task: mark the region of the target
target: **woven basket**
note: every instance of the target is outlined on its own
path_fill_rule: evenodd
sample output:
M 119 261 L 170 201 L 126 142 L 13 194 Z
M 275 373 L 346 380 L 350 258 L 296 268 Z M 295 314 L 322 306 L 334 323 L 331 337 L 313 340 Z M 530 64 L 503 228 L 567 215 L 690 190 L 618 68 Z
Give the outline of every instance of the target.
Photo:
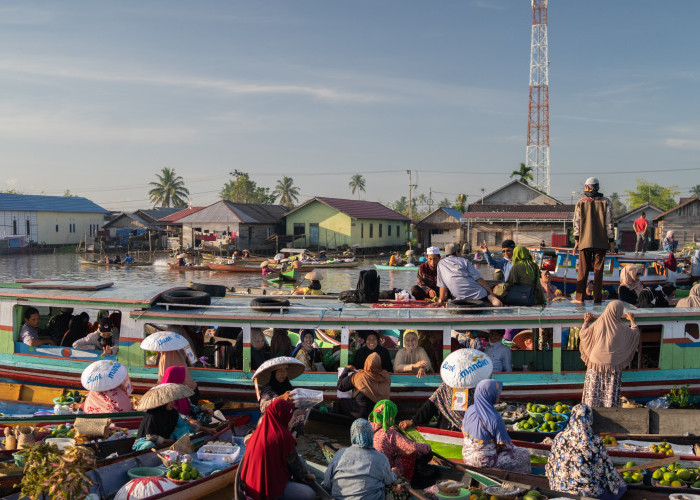
M 88 419 L 84 418 L 76 418 L 74 425 L 76 432 L 76 436 L 89 437 L 104 437 L 111 424 L 111 419 L 105 418 L 92 418 Z
M 16 429 L 17 439 L 17 449 L 23 449 L 32 447 L 36 443 L 35 434 L 35 428 L 28 426 L 23 426 Z
M 182 454 L 190 454 L 194 452 L 194 449 L 188 434 L 185 434 L 174 443 L 171 447 L 172 450 L 176 450 Z

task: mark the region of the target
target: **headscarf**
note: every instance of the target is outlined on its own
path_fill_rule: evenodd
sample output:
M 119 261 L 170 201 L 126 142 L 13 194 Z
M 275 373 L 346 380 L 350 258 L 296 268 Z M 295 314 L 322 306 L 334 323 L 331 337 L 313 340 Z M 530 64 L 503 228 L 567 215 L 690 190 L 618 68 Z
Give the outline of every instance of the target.
M 307 335 L 311 335 L 313 340 L 315 340 L 314 330 L 304 329 L 299 331 L 299 342 L 292 351 L 290 357 L 296 357 L 301 349 L 307 350 L 304 346 L 304 339 Z M 314 350 L 315 350 L 313 347 L 310 352 L 307 352 L 307 355 L 311 358 Z
M 670 252 L 668 257 L 664 262 L 665 267 L 669 270 L 675 272 L 677 269 L 677 261 L 673 253 L 674 252 Z
M 668 231 L 667 232 L 665 238 L 669 240 L 673 240 L 675 232 L 676 231 L 670 230 Z
M 700 283 L 692 287 L 687 298 L 680 299 L 677 303 L 676 307 L 683 308 L 700 308 Z
M 696 250 L 691 260 L 691 275 L 695 276 L 700 275 L 700 250 Z
M 453 428 L 457 430 L 461 428 L 465 412 L 452 409 L 452 388 L 443 382 L 433 394 L 428 398 L 436 407 L 442 416 L 447 419 Z
M 413 351 L 409 351 L 406 347 L 401 348 L 398 352 L 394 361 L 394 366 L 396 367 L 400 364 L 408 365 L 409 364 L 414 364 L 420 361 L 426 361 L 428 365 L 425 371 L 430 372 L 433 370 L 430 358 L 424 348 L 418 345 L 417 344 Z M 405 347 L 405 340 L 407 336 L 414 336 L 417 343 L 419 338 L 417 330 L 410 329 L 405 331 L 403 337 Z
M 169 410 L 166 409 L 167 404 L 153 409 L 147 410 L 138 429 L 137 438 L 144 438 L 148 435 L 157 435 L 169 440 L 176 427 L 179 417 L 178 411 L 174 408 Z
M 524 266 L 528 276 L 531 280 L 536 281 L 539 275 L 539 271 L 538 267 L 534 262 L 532 256 L 527 248 L 523 246 L 516 246 L 513 252 L 512 262 L 514 266 L 518 263 L 522 263 Z
M 382 399 L 376 403 L 372 411 L 369 416 L 369 422 L 380 424 L 385 431 L 394 425 L 396 416 L 398 411 L 397 406 L 393 402 L 388 399 Z
M 493 408 L 502 389 L 502 383 L 492 379 L 486 379 L 478 383 L 475 390 L 474 399 L 474 404 L 469 407 L 465 413 L 462 429 L 465 435 L 469 435 L 472 439 L 487 443 L 494 440 L 496 444 L 510 443 L 511 439 L 508 435 L 505 423 L 498 412 Z
M 113 389 L 106 391 L 90 391 L 87 396 L 84 403 L 81 405 L 85 413 L 90 414 L 128 412 L 134 411 L 133 405 L 125 389 L 121 385 Z
M 590 407 L 580 403 L 572 409 L 570 420 L 566 428 L 555 437 L 545 469 L 550 489 L 593 498 L 599 498 L 608 492 L 618 495 L 625 482 L 615 469 L 599 436 L 593 433 L 591 426 L 593 413 Z
M 161 383 L 163 377 L 167 369 L 172 366 L 180 366 L 185 368 L 185 378 L 183 384 L 193 390 L 197 387 L 189 372 L 185 356 L 182 350 L 177 350 L 173 351 L 169 351 L 159 352 L 158 367 L 158 383 Z
M 353 386 L 360 392 L 375 402 L 389 398 L 390 394 L 390 375 L 386 370 L 382 369 L 380 356 L 376 353 L 372 353 L 366 359 L 364 363 L 364 368 L 353 374 L 351 380 Z
M 640 266 L 636 265 L 627 265 L 622 268 L 620 272 L 620 286 L 625 286 L 634 292 L 638 297 L 644 288 L 644 287 L 637 275 L 641 270 Z
M 272 370 L 270 374 L 270 382 L 266 385 L 275 392 L 279 396 L 294 389 L 290 382 L 287 376 L 283 382 L 279 382 L 276 377 L 276 370 Z
M 374 433 L 370 423 L 367 419 L 355 419 L 350 428 L 351 444 L 366 449 L 373 449 L 373 443 Z
M 260 423 L 250 438 L 241 466 L 241 476 L 247 496 L 255 500 L 268 500 L 276 499 L 282 496 L 290 476 L 287 459 L 295 448 L 296 441 L 288 429 L 288 425 L 296 408 L 293 402 L 277 398 L 270 403 L 263 416 Z
M 632 328 L 622 323 L 621 318 L 624 311 L 624 304 L 619 300 L 613 300 L 607 306 L 599 318 L 592 324 L 583 326 L 579 333 L 581 358 L 587 367 L 600 371 L 619 370 L 625 368 L 632 359 L 638 347 L 640 333 L 638 328 Z
M 159 384 L 172 383 L 183 384 L 186 376 L 186 368 L 181 366 L 169 366 L 166 370 Z M 188 398 L 185 398 L 174 401 L 174 408 L 180 413 L 186 415 L 190 415 L 190 402 Z
M 289 356 L 292 350 L 292 346 L 286 329 L 280 329 L 274 328 L 270 344 L 271 353 L 272 357 L 285 356 Z

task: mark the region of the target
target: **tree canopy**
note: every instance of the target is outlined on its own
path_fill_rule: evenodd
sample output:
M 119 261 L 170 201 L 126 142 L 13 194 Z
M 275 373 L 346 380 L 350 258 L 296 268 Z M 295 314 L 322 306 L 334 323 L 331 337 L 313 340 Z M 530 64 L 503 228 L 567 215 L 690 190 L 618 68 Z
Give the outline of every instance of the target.
M 158 205 L 165 207 L 174 207 L 183 208 L 187 206 L 187 198 L 189 195 L 189 191 L 185 186 L 183 178 L 177 175 L 174 169 L 164 167 L 159 174 L 156 174 L 158 181 L 148 183 L 153 187 L 149 192 L 149 200 L 153 203 L 154 207 Z
M 620 199 L 618 192 L 613 192 L 609 197 L 611 203 L 612 213 L 613 217 L 617 217 L 627 212 L 627 209 Z
M 690 187 L 690 192 L 693 197 L 700 197 L 700 184 L 698 184 L 691 188 Z
M 530 180 L 531 181 L 535 179 L 532 173 L 533 168 L 527 166 L 523 163 L 520 163 L 519 170 L 515 170 L 510 174 L 510 178 L 518 177 L 517 181 L 518 180 L 524 184 L 529 185 Z
M 466 212 L 467 206 L 467 195 L 465 194 L 459 194 L 456 198 L 453 207 L 451 207 L 463 213 Z
M 357 192 L 358 194 L 358 200 L 360 196 L 360 192 L 365 192 L 366 183 L 365 179 L 362 175 L 358 173 L 353 175 L 350 182 L 349 181 L 349 186 L 353 195 Z
M 276 197 L 278 198 L 280 204 L 287 207 L 293 207 L 296 202 L 297 202 L 299 194 L 299 189 L 293 185 L 293 179 L 289 177 L 285 176 L 280 180 L 278 180 L 275 188 L 272 193 Z
M 680 195 L 676 185 L 665 187 L 658 184 L 649 182 L 643 179 L 636 179 L 635 190 L 625 190 L 627 197 L 629 209 L 633 209 L 645 203 L 649 202 L 664 210 L 669 210 L 678 204 L 675 197 Z
M 240 203 L 252 203 L 271 204 L 275 203 L 276 196 L 270 193 L 269 188 L 263 187 L 258 187 L 255 181 L 252 181 L 246 172 L 236 176 L 236 180 L 229 180 L 223 187 L 220 193 L 221 199 Z

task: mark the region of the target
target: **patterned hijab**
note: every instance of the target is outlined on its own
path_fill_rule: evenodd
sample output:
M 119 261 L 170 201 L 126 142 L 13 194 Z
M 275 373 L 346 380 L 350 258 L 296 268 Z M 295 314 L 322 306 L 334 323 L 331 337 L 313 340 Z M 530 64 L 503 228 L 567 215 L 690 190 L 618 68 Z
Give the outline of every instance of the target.
M 351 444 L 365 449 L 369 449 L 373 448 L 373 443 L 374 433 L 370 422 L 365 419 L 356 419 L 351 426 L 350 432 L 351 440 Z
M 386 399 L 378 401 L 369 416 L 369 422 L 379 423 L 385 431 L 394 425 L 394 421 L 397 414 L 397 407 L 391 400 Z
M 538 279 L 539 275 L 539 271 L 538 266 L 534 262 L 532 256 L 527 248 L 523 246 L 516 246 L 513 252 L 513 257 L 512 261 L 513 265 L 519 263 L 523 264 L 527 273 L 528 277 L 534 281 Z
M 545 470 L 549 483 L 550 489 L 587 497 L 598 498 L 609 492 L 618 495 L 625 483 L 615 468 L 599 436 L 593 433 L 591 426 L 593 414 L 591 408 L 580 403 L 573 408 L 568 426 L 555 437 Z
M 465 412 L 452 409 L 452 388 L 443 382 L 433 394 L 428 398 L 436 407 L 442 416 L 447 419 L 451 426 L 456 430 L 462 429 L 461 428 Z
M 695 284 L 691 289 L 687 298 L 680 299 L 677 303 L 676 307 L 683 308 L 700 308 L 700 284 Z
M 474 404 L 468 408 L 465 414 L 462 429 L 465 435 L 469 436 L 473 439 L 486 443 L 493 441 L 497 444 L 503 444 L 510 443 L 511 439 L 508 435 L 505 423 L 499 413 L 495 410 L 494 406 L 502 389 L 502 383 L 493 379 L 486 379 L 478 383 L 475 390 L 474 399 Z
M 621 318 L 624 311 L 624 304 L 619 300 L 612 300 L 607 306 L 605 310 L 595 322 L 582 327 L 579 334 L 580 342 L 579 350 L 583 361 L 587 367 L 600 371 L 615 370 L 623 369 L 629 364 L 638 348 L 640 333 L 638 328 L 633 328 L 622 323 Z
M 625 286 L 634 292 L 637 296 L 643 291 L 644 287 L 637 275 L 641 272 L 640 266 L 636 265 L 627 265 L 622 268 L 620 272 L 620 286 Z

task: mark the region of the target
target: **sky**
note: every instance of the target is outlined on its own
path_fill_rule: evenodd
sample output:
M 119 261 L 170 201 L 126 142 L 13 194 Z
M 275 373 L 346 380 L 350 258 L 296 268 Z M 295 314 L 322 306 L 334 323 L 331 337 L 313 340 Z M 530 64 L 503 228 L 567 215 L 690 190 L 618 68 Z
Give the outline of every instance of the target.
M 363 174 L 367 184 L 361 199 L 389 203 L 408 194 L 409 174 L 418 194 L 431 194 L 435 202 L 467 193 L 469 203 L 510 181 L 509 176 L 525 160 L 532 9 L 528 0 L 326 0 L 70 1 L 5 0 L 0 5 L 0 191 L 11 189 L 27 194 L 62 195 L 65 191 L 88 198 L 111 211 L 149 208 L 148 184 L 163 167 L 173 168 L 183 178 L 196 207 L 214 203 L 233 170 L 245 172 L 260 186 L 273 188 L 284 175 L 293 178 L 302 202 L 314 196 L 356 198 L 347 186 L 353 173 Z M 636 178 L 679 187 L 681 197 L 700 181 L 700 59 L 700 1 L 661 2 L 648 0 L 585 1 L 552 0 L 549 5 L 551 195 L 569 204 L 589 175 L 599 177 L 604 194 L 632 189 Z

